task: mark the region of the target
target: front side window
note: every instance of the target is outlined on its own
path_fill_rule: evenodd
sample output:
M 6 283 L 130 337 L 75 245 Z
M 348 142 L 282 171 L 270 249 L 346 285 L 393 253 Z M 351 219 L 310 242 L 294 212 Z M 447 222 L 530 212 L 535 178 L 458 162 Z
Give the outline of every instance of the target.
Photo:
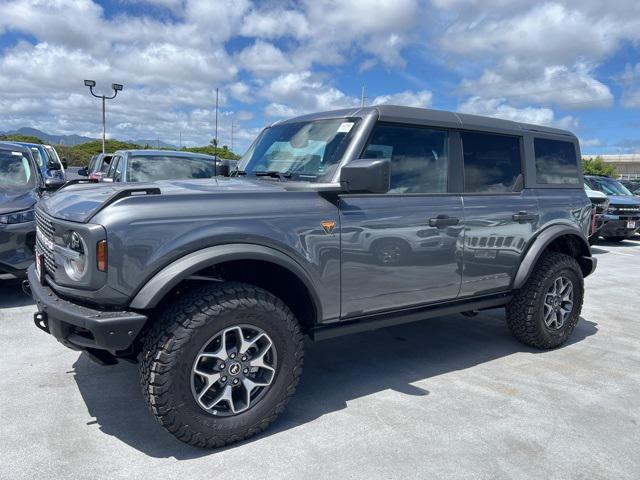
M 500 193 L 513 192 L 521 171 L 520 137 L 484 133 L 462 132 L 461 136 L 463 145 L 465 192 L 472 193 Z
M 102 164 L 100 170 L 103 174 L 107 173 L 109 170 L 112 158 L 111 156 L 105 156 L 102 161 Z
M 419 127 L 388 124 L 379 124 L 374 127 L 369 143 L 364 152 L 363 158 L 384 158 L 390 160 L 391 183 L 389 193 L 443 193 L 447 192 L 448 156 L 448 133 L 444 130 Z
M 36 183 L 29 159 L 23 153 L 6 150 L 0 150 L 0 186 L 11 188 L 26 188 L 33 187 Z
M 314 182 L 327 181 L 335 171 L 349 139 L 357 127 L 358 119 L 333 119 L 281 124 L 265 129 L 240 162 L 239 168 L 248 174 L 262 175 L 276 174 L 296 180 Z
M 578 166 L 575 145 L 571 142 L 553 140 L 537 138 L 534 141 L 537 184 L 552 184 L 556 185 L 569 184 L 578 184 Z
M 214 177 L 216 175 L 215 158 L 197 157 L 188 157 L 167 155 L 131 156 L 127 164 L 127 180 L 133 182 L 152 182 L 160 180 L 205 179 Z

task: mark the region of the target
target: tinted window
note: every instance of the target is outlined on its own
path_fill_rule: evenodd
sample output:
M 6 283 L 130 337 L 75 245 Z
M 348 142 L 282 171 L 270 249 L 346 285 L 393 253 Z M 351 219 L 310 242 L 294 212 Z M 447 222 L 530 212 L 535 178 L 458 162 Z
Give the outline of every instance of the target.
M 578 166 L 576 153 L 574 144 L 570 142 L 536 138 L 534 141 L 537 183 L 544 184 L 578 184 Z
M 465 192 L 512 192 L 521 170 L 520 141 L 518 137 L 490 134 L 466 132 L 461 132 L 463 146 L 464 162 Z
M 35 183 L 34 173 L 31 168 L 31 164 L 29 160 L 23 153 L 5 150 L 0 150 L 0 186 L 9 188 L 14 187 L 32 187 Z
M 375 127 L 368 145 L 364 153 L 363 158 L 390 158 L 391 184 L 389 193 L 442 193 L 447 191 L 448 153 L 448 135 L 447 131 L 425 128 L 384 124 L 380 124 Z
M 100 170 L 103 173 L 107 173 L 109 169 L 112 157 L 110 156 L 105 156 L 102 161 L 102 164 Z
M 133 157 L 129 159 L 127 167 L 127 175 L 128 181 L 137 182 L 151 182 L 159 180 L 180 179 L 198 179 L 211 178 L 215 176 L 215 158 L 191 157 L 165 156 L 155 155 L 153 156 L 143 156 Z

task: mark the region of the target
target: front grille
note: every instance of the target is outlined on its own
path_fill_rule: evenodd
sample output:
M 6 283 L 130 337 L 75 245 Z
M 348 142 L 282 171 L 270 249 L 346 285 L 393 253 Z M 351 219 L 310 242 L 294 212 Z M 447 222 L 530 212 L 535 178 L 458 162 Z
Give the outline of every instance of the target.
M 47 272 L 52 275 L 56 272 L 57 267 L 53 250 L 46 244 L 50 242 L 54 243 L 54 233 L 55 231 L 52 220 L 49 216 L 37 209 L 36 210 L 36 220 L 37 232 L 40 233 L 36 235 L 36 250 L 44 255 L 44 265 Z M 45 242 L 42 237 L 43 237 L 49 242 Z
M 631 215 L 635 216 L 640 214 L 640 207 L 636 206 L 610 205 L 609 209 L 609 213 L 617 215 Z

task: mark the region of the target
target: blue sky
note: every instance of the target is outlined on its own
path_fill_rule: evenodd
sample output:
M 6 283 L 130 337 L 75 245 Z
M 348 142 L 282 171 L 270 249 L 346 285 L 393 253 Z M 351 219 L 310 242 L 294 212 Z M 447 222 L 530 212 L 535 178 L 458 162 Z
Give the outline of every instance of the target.
M 221 102 L 219 126 L 219 142 L 230 145 L 233 122 L 235 149 L 243 150 L 264 125 L 280 118 L 312 111 L 358 106 L 362 85 L 366 87 L 367 104 L 392 103 L 480 114 L 567 128 L 579 135 L 585 154 L 640 152 L 640 3 L 632 1 L 428 0 L 318 0 L 253 2 L 249 0 L 115 0 L 99 2 L 87 0 L 0 0 L 0 132 L 28 125 L 52 133 L 76 133 L 98 137 L 101 131 L 100 102 L 90 97 L 82 81 L 88 77 L 108 92 L 111 82 L 124 83 L 126 88 L 108 107 L 108 136 L 124 139 L 158 139 L 177 144 L 181 135 L 185 144 L 205 144 L 213 137 L 215 87 L 220 88 Z

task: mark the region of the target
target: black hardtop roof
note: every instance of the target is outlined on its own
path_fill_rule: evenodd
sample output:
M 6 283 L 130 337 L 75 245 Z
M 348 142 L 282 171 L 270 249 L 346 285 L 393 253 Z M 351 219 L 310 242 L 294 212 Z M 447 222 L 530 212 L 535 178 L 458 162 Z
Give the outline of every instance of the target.
M 497 118 L 438 110 L 394 105 L 379 105 L 367 107 L 335 110 L 299 116 L 276 123 L 287 123 L 334 118 L 364 117 L 372 113 L 376 113 L 381 121 L 432 123 L 453 128 L 481 130 L 496 130 L 511 131 L 518 134 L 526 132 L 538 132 L 565 136 L 576 137 L 573 133 L 567 130 L 506 120 Z

